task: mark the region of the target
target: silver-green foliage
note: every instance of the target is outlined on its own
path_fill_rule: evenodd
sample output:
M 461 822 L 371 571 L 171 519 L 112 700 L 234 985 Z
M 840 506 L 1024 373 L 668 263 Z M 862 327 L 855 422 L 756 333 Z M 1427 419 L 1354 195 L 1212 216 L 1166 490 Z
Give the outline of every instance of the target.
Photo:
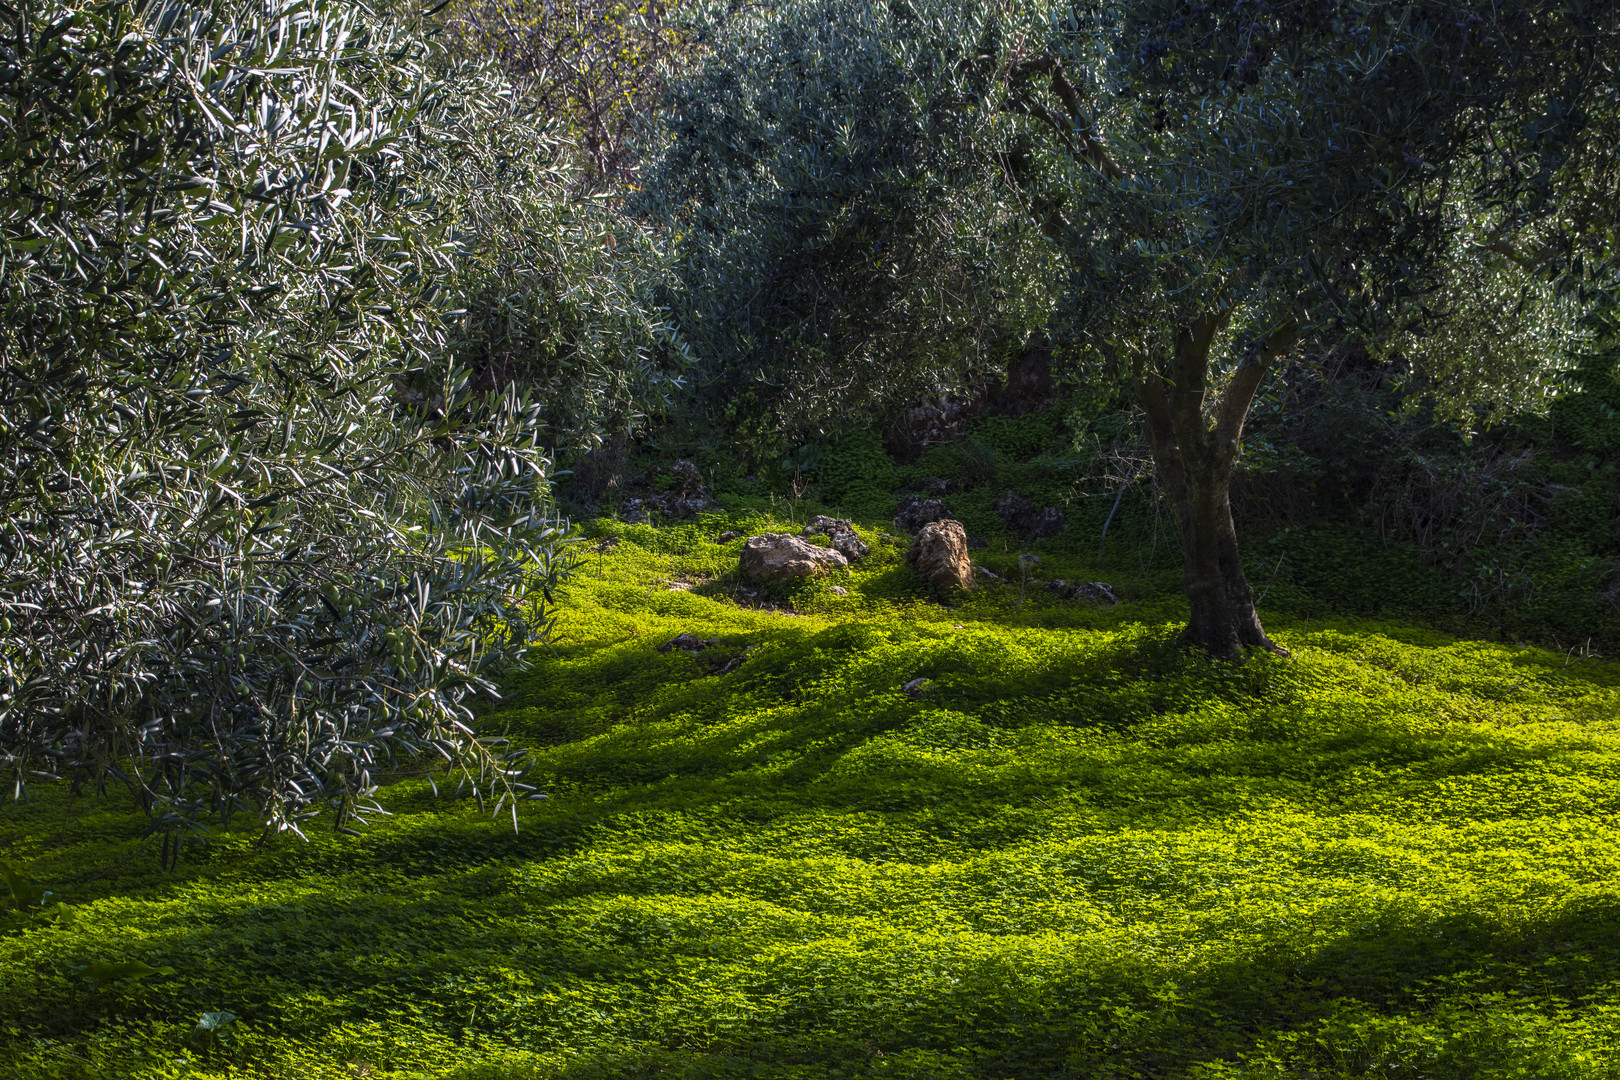
M 978 5 L 950 0 L 871 4 L 832 0 L 785 0 L 718 12 L 700 5 L 687 12 L 689 38 L 703 47 L 703 59 L 673 79 L 660 121 L 661 146 L 646 175 L 642 210 L 668 230 L 681 259 L 672 311 L 695 360 L 709 418 L 731 431 L 763 435 L 813 431 L 918 392 L 957 384 L 965 371 L 989 366 L 1042 322 L 1048 309 L 1048 257 L 1023 209 L 993 194 L 1004 163 L 996 143 L 997 114 L 982 105 L 996 90 L 995 25 Z
M 35 775 L 130 784 L 169 839 L 204 815 L 248 811 L 285 830 L 328 807 L 339 828 L 369 806 L 378 771 L 406 758 L 435 754 L 516 796 L 521 763 L 472 735 L 466 696 L 485 687 L 488 664 L 517 657 L 548 620 L 537 596 L 564 568 L 558 523 L 547 519 L 540 410 L 513 391 L 479 395 L 445 355 L 469 217 L 463 195 L 498 156 L 488 144 L 519 129 L 500 84 L 474 71 L 433 75 L 424 45 L 347 0 L 230 0 L 196 4 L 119 0 L 45 0 L 0 11 L 0 370 L 0 757 L 19 794 Z
M 686 350 L 660 308 L 657 290 L 669 280 L 667 247 L 653 229 L 630 218 L 608 200 L 580 194 L 568 166 L 554 161 L 536 169 L 532 135 L 480 168 L 467 187 L 464 244 L 468 258 L 460 270 L 461 311 L 450 328 L 449 350 L 474 372 L 475 385 L 489 390 L 516 383 L 542 404 L 546 444 L 560 453 L 591 445 L 604 434 L 629 435 L 672 410 L 689 365 Z M 525 169 L 537 174 L 513 190 L 509 173 Z M 546 198 L 532 197 L 536 185 L 546 191 Z

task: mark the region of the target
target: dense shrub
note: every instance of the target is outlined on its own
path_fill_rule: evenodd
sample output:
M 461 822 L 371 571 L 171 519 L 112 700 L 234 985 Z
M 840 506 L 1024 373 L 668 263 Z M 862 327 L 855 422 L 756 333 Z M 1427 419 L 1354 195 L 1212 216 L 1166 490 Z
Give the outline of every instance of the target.
M 0 760 L 17 788 L 38 775 L 130 784 L 167 836 L 209 812 L 249 811 L 274 828 L 295 828 L 325 806 L 338 826 L 365 807 L 381 769 L 418 754 L 442 755 L 488 780 L 510 776 L 500 754 L 472 739 L 466 695 L 486 687 L 489 665 L 518 656 L 547 621 L 530 588 L 557 580 L 556 524 L 547 520 L 541 411 L 514 388 L 487 395 L 456 366 L 446 312 L 455 307 L 470 232 L 491 220 L 469 191 L 502 187 L 502 198 L 544 200 L 549 190 L 511 160 L 552 152 L 543 134 L 512 111 L 506 87 L 478 69 L 431 76 L 426 46 L 368 9 L 345 1 L 184 4 L 54 2 L 0 8 L 0 47 L 9 70 L 0 97 L 7 182 L 0 211 L 0 482 L 5 486 L 0 578 Z
M 496 394 L 514 388 L 539 404 L 544 444 L 560 459 L 600 445 L 604 438 L 623 440 L 657 426 L 674 427 L 690 365 L 686 349 L 657 302 L 657 290 L 669 281 L 668 246 L 647 228 L 600 199 L 580 194 L 571 179 L 576 171 L 557 154 L 555 130 L 514 119 L 485 142 L 479 170 L 462 178 L 463 260 L 455 283 L 461 312 L 448 325 L 445 355 L 467 368 L 473 391 Z
M 584 188 L 613 190 L 633 181 L 640 165 L 636 136 L 642 113 L 655 106 L 668 68 L 684 59 L 693 47 L 669 16 L 670 2 L 651 0 L 632 4 L 593 0 L 452 0 L 446 13 L 448 40 L 455 55 L 477 61 L 493 56 L 514 79 L 538 113 L 555 120 L 568 132 Z

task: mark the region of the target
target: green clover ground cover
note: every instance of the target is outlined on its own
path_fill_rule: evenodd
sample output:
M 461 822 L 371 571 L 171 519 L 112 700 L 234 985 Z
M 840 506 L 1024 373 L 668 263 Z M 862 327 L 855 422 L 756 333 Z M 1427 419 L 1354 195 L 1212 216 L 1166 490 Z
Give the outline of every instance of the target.
M 356 839 L 324 835 L 256 850 L 252 831 L 225 831 L 170 875 L 136 842 L 144 821 L 118 800 L 48 790 L 0 812 L 0 858 L 70 907 L 60 924 L 0 919 L 0 1073 L 21 1077 L 896 1078 L 1620 1077 L 1620 666 L 1387 625 L 1273 621 L 1293 657 L 1224 668 L 1173 649 L 1174 604 L 1142 601 L 1104 610 L 1018 598 L 1016 585 L 992 588 L 947 608 L 916 587 L 892 543 L 843 579 L 735 602 L 736 547 L 710 538 L 755 518 L 673 528 L 622 527 L 619 547 L 589 556 L 567 593 L 557 641 L 484 724 L 534 745 L 549 800 L 522 806 L 519 831 L 408 777 L 386 799 L 395 816 Z M 130 961 L 175 973 L 94 980 L 91 967 Z M 698 654 L 655 649 L 684 630 L 721 642 Z M 916 700 L 900 689 L 915 677 L 931 681 Z

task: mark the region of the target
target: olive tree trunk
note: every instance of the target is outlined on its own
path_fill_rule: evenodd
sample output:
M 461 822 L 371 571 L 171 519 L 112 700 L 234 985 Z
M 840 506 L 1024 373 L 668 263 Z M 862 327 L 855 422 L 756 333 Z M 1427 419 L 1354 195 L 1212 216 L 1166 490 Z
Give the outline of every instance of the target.
M 1240 557 L 1230 501 L 1230 480 L 1239 454 L 1243 424 L 1264 375 L 1276 357 L 1290 348 L 1298 332 L 1287 326 L 1255 345 L 1214 400 L 1205 401 L 1210 349 L 1227 317 L 1215 314 L 1177 329 L 1173 354 L 1163 366 L 1144 359 L 1134 385 L 1145 413 L 1148 436 L 1159 484 L 1175 522 L 1183 556 L 1183 585 L 1191 610 L 1184 641 L 1223 658 L 1239 659 L 1248 647 L 1286 654 L 1264 631 Z

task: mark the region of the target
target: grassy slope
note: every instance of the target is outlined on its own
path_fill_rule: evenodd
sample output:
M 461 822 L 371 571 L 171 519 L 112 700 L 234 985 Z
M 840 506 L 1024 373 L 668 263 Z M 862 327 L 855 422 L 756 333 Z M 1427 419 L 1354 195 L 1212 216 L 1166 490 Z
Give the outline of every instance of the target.
M 718 520 L 681 529 L 632 528 L 571 585 L 557 644 L 485 723 L 534 743 L 551 800 L 523 807 L 521 832 L 405 780 L 386 800 L 397 815 L 358 840 L 322 836 L 253 853 L 248 833 L 225 834 L 173 876 L 156 872 L 149 848 L 106 877 L 91 876 L 131 851 L 142 823 L 117 800 L 71 799 L 57 791 L 0 812 L 0 855 L 74 905 L 74 924 L 0 935 L 0 1073 L 32 1078 L 92 1076 L 811 1077 L 1620 1077 L 1620 792 L 1620 667 L 1389 626 L 1275 623 L 1296 659 L 1256 658 L 1233 670 L 1170 649 L 1175 605 L 1129 604 L 1108 611 L 1017 600 L 1016 586 L 943 608 L 915 585 L 894 546 L 881 545 L 839 598 L 822 582 L 785 597 L 800 615 L 737 607 Z M 178 974 L 95 987 L 74 966 L 137 957 Z M 724 642 L 698 657 L 654 649 L 682 630 Z M 191 1031 L 204 1010 L 240 1016 L 215 1037 Z M 899 692 L 914 677 L 933 680 L 920 701 Z M 735 672 L 710 674 L 747 648 Z

